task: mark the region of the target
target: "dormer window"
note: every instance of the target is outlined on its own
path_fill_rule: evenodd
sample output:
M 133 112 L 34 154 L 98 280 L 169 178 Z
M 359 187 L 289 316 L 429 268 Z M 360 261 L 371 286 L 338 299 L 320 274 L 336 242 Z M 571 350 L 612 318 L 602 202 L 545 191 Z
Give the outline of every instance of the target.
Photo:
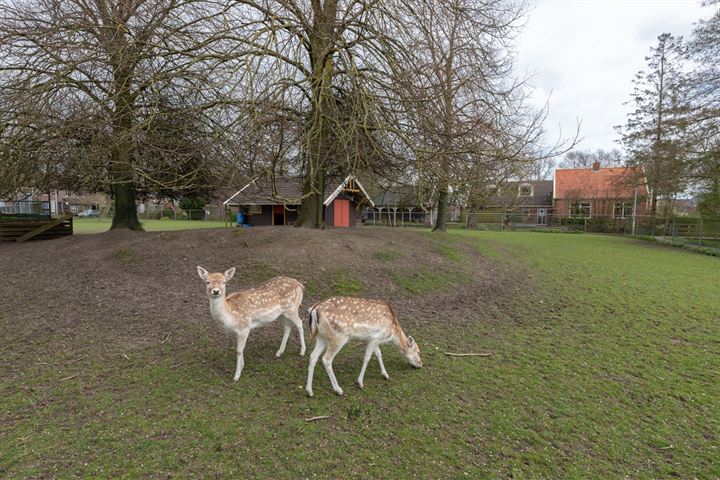
M 529 197 L 533 196 L 533 186 L 529 184 L 520 184 L 519 187 L 518 196 L 523 197 Z

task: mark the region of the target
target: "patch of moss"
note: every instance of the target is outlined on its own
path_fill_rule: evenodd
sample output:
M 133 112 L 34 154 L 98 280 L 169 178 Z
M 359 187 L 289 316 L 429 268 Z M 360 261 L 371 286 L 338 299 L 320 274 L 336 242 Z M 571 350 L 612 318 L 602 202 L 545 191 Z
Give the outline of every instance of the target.
M 132 261 L 136 259 L 137 255 L 134 251 L 128 248 L 120 247 L 113 255 L 116 261 L 124 265 L 131 263 Z
M 401 257 L 398 252 L 390 250 L 381 250 L 374 252 L 373 257 L 378 260 L 383 261 L 391 261 L 396 260 Z
M 465 257 L 460 250 L 446 244 L 439 244 L 437 248 L 438 253 L 443 256 L 454 262 L 459 262 L 464 261 Z
M 306 290 L 309 295 L 313 297 L 344 296 L 361 296 L 364 292 L 364 287 L 360 281 L 346 268 L 338 268 L 327 272 L 322 279 L 315 279 L 311 280 L 307 283 Z
M 468 283 L 469 279 L 464 273 L 458 272 L 446 272 L 427 269 L 427 268 L 404 272 L 388 271 L 390 278 L 399 286 L 411 294 L 421 294 L 446 290 L 459 285 Z

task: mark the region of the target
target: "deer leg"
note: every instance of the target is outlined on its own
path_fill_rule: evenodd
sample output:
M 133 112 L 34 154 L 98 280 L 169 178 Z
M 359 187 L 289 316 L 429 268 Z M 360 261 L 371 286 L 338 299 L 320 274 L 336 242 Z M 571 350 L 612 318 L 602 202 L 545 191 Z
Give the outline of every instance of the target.
M 290 335 L 291 327 L 288 321 L 284 317 L 283 320 L 284 332 L 280 347 L 276 354 L 276 357 L 280 357 L 284 353 L 289 336 Z
M 363 381 L 365 372 L 368 364 L 377 346 L 377 344 L 371 341 L 366 347 L 363 363 L 359 376 L 356 382 L 359 388 L 363 389 Z
M 234 377 L 234 381 L 237 382 L 241 375 L 244 365 L 244 358 L 243 354 L 244 350 L 249 334 L 249 330 L 247 331 L 241 331 L 237 333 L 237 360 L 236 369 Z
M 301 346 L 300 355 L 304 356 L 306 349 L 305 341 L 304 336 L 303 324 L 302 320 L 296 311 L 289 314 L 288 318 L 294 325 L 297 328 L 299 336 Z
M 382 359 L 382 355 L 380 350 L 378 346 L 376 346 L 374 352 L 375 355 L 379 363 L 381 371 L 381 375 L 386 379 L 389 379 L 389 376 L 386 370 Z
M 329 344 L 327 349 L 324 355 L 322 360 L 334 390 L 338 395 L 343 395 L 344 392 L 337 382 L 332 366 L 332 362 L 334 358 L 347 341 L 347 340 Z
M 313 351 L 310 356 L 308 371 L 308 375 L 307 379 L 306 390 L 309 396 L 312 397 L 313 393 L 312 386 L 315 366 L 319 358 L 322 354 L 326 347 L 325 342 L 321 338 L 317 338 L 315 347 Z

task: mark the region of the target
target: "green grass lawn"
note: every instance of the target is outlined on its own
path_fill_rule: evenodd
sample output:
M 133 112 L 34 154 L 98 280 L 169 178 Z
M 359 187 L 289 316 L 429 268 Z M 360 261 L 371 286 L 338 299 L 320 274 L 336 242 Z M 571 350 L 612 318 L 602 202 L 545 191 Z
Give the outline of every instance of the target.
M 222 228 L 226 225 L 221 221 L 212 221 L 170 220 L 156 220 L 151 219 L 140 221 L 145 231 L 170 231 L 185 230 L 205 228 Z M 108 218 L 83 218 L 75 217 L 73 220 L 73 232 L 76 234 L 90 234 L 106 232 L 110 229 L 112 220 Z
M 381 379 L 375 360 L 369 366 L 362 392 L 352 385 L 361 364 L 362 348 L 345 347 L 335 361 L 335 372 L 347 395 L 335 397 L 320 363 L 315 372 L 315 398 L 304 396 L 307 359 L 297 356 L 297 339 L 293 336 L 284 357 L 277 360 L 251 340 L 246 351 L 246 369 L 239 383 L 232 384 L 232 340 L 225 345 L 211 344 L 199 334 L 193 346 L 155 343 L 111 362 L 90 362 L 78 377 L 58 380 L 58 372 L 39 366 L 26 372 L 16 389 L 0 385 L 0 411 L 24 416 L 23 422 L 0 423 L 0 476 L 7 478 L 48 477 L 106 477 L 369 478 L 717 478 L 720 474 L 720 259 L 630 239 L 603 235 L 452 231 L 444 235 L 440 249 L 449 262 L 463 262 L 469 250 L 528 280 L 501 300 L 486 299 L 495 320 L 454 322 L 453 311 L 437 312 L 438 322 L 412 334 L 421 345 L 424 367 L 413 371 L 389 346 L 382 350 L 391 381 Z M 490 358 L 451 358 L 443 352 L 493 352 Z M 458 286 L 467 280 L 439 275 L 432 280 Z M 429 294 L 426 288 L 406 288 L 408 296 Z M 304 418 L 327 414 L 330 419 L 307 423 Z M 378 259 L 393 259 L 398 253 L 378 251 Z M 345 280 L 349 272 L 336 273 Z

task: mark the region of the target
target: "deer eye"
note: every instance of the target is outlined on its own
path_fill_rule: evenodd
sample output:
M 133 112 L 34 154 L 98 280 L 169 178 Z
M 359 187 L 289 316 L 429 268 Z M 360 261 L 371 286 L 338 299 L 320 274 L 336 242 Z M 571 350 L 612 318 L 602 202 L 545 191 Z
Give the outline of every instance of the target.
M 208 285 L 211 283 L 208 281 L 205 283 Z

